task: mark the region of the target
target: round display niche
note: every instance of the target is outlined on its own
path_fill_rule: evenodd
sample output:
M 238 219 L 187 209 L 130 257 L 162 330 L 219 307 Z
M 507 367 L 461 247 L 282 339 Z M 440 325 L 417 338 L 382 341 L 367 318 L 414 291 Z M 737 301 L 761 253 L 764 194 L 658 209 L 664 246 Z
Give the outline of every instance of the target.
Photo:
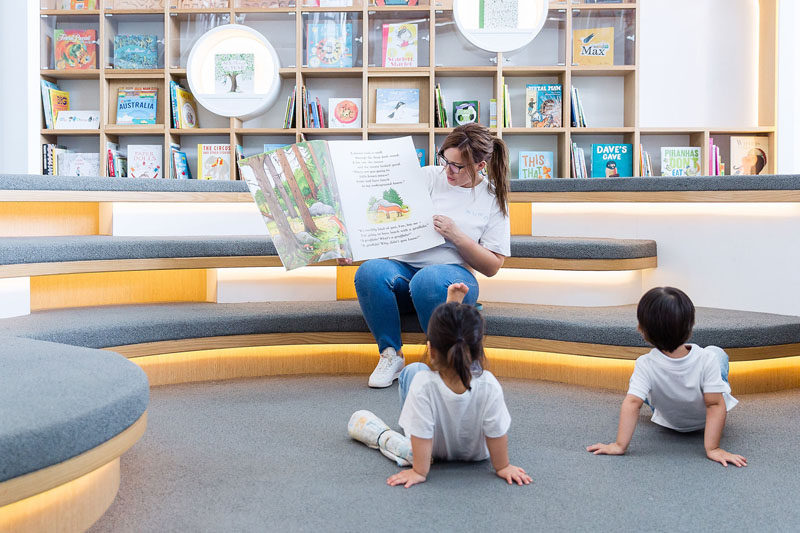
M 274 48 L 260 32 L 243 25 L 231 24 L 214 28 L 200 37 L 190 51 L 187 66 L 187 77 L 190 88 L 197 102 L 212 113 L 229 117 L 248 118 L 262 113 L 276 101 L 280 89 L 279 60 Z
M 509 52 L 524 47 L 533 40 L 542 28 L 547 18 L 549 4 L 549 0 L 454 0 L 453 5 L 454 19 L 459 30 L 468 41 L 479 48 L 492 52 Z

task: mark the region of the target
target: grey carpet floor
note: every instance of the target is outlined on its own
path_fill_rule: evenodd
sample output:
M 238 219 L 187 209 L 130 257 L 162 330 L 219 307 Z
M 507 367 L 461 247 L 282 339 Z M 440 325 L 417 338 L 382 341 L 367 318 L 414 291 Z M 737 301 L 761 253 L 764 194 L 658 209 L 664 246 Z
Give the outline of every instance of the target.
M 596 457 L 583 450 L 587 444 L 614 439 L 622 394 L 533 381 L 501 380 L 512 419 L 510 450 L 511 462 L 525 468 L 535 480 L 530 486 L 509 486 L 494 475 L 489 462 L 434 464 L 426 483 L 408 489 L 386 486 L 385 479 L 399 469 L 386 458 L 347 437 L 346 424 L 353 411 L 367 407 L 396 429 L 399 410 L 396 385 L 387 390 L 368 390 L 365 376 L 250 379 L 152 388 L 147 433 L 122 459 L 122 482 L 116 501 L 90 532 L 238 531 L 396 531 L 407 530 L 472 531 L 478 530 L 567 531 L 797 531 L 800 526 L 800 460 L 800 391 L 741 396 L 740 403 L 729 415 L 722 447 L 748 457 L 748 468 L 723 467 L 704 458 L 702 433 L 679 434 L 657 427 L 643 413 L 628 455 L 621 457 Z

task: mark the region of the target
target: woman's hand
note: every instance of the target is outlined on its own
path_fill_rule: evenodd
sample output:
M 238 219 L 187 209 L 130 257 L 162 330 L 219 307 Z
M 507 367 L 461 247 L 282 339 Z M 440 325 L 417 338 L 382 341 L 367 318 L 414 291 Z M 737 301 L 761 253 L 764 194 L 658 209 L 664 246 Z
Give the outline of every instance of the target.
M 434 229 L 446 239 L 454 244 L 458 245 L 457 241 L 466 235 L 460 230 L 452 219 L 444 215 L 434 215 L 433 217 Z
M 340 266 L 350 266 L 353 264 L 353 260 L 349 258 L 337 258 L 337 265 Z
M 427 477 L 418 473 L 412 469 L 408 469 L 399 472 L 391 476 L 387 479 L 387 483 L 391 486 L 403 485 L 406 489 L 416 484 L 425 482 Z

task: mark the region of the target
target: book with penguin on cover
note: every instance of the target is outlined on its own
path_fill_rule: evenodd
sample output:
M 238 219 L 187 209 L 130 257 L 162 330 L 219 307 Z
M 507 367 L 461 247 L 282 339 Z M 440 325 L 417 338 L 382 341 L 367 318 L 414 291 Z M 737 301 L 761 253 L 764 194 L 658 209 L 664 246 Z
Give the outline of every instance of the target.
M 426 187 L 419 187 L 425 180 L 411 136 L 384 140 L 344 141 L 309 141 L 283 147 L 238 161 L 241 175 L 248 185 L 284 266 L 289 270 L 309 264 L 344 258 L 362 260 L 420 251 L 445 243 L 433 226 L 434 207 Z

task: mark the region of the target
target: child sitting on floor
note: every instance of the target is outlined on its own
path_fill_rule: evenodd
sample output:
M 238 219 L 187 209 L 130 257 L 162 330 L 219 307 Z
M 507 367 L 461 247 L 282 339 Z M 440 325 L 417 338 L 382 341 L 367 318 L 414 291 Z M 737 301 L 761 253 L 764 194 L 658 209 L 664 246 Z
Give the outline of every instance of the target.
M 475 307 L 461 303 L 469 288 L 464 283 L 456 283 L 448 288 L 447 301 L 434 310 L 428 325 L 428 348 L 432 369 L 422 363 L 415 363 L 405 367 L 399 377 L 399 389 L 402 406 L 399 424 L 410 439 L 411 455 L 409 459 L 413 467 L 390 476 L 386 481 L 391 486 L 402 485 L 407 488 L 426 481 L 432 458 L 447 460 L 478 461 L 490 458 L 497 475 L 509 483 L 529 484 L 532 478 L 522 469 L 509 463 L 507 434 L 510 424 L 510 416 L 506 407 L 501 386 L 491 373 L 482 369 L 485 358 L 483 347 L 484 320 Z M 373 444 L 351 430 L 350 435 L 368 444 Z M 402 446 L 394 445 L 394 455 L 402 456 Z M 379 435 L 376 440 L 379 448 L 384 438 Z
M 739 402 L 730 395 L 731 390 L 727 381 L 728 371 L 728 356 L 721 348 L 710 346 L 703 348 L 693 344 L 685 344 L 691 335 L 696 311 L 689 297 L 677 288 L 659 287 L 650 290 L 641 299 L 637 307 L 638 328 L 645 340 L 656 348 L 637 358 L 626 396 L 622 404 L 616 442 L 608 444 L 599 443 L 587 447 L 587 451 L 598 454 L 621 455 L 626 452 L 637 423 L 640 407 L 646 402 L 653 410 L 652 421 L 662 426 L 681 432 L 688 432 L 705 428 L 704 443 L 707 457 L 726 466 L 730 463 L 739 467 L 748 465 L 746 459 L 740 455 L 730 453 L 719 447 L 727 412 Z

